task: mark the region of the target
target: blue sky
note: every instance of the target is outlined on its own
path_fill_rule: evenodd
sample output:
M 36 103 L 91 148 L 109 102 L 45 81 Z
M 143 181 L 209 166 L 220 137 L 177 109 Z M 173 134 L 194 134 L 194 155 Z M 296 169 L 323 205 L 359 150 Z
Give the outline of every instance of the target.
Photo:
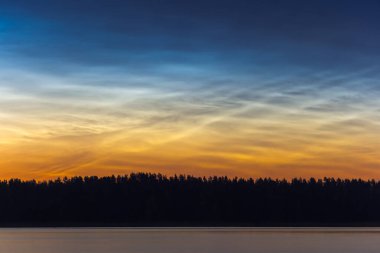
M 0 1 L 0 132 L 0 148 L 11 158 L 0 162 L 0 168 L 15 166 L 17 171 L 4 170 L 3 176 L 22 175 L 29 177 L 51 177 L 68 174 L 107 174 L 126 170 L 149 169 L 156 171 L 207 174 L 251 175 L 280 177 L 284 176 L 335 175 L 360 176 L 363 169 L 368 177 L 377 177 L 379 143 L 376 141 L 380 120 L 378 116 L 380 33 L 380 3 L 376 1 L 259 1 L 216 1 L 212 0 L 194 1 L 77 1 L 71 0 L 4 1 Z M 26 152 L 29 158 L 21 162 L 17 157 Z M 231 147 L 219 151 L 221 146 Z M 182 146 L 181 151 L 172 148 Z

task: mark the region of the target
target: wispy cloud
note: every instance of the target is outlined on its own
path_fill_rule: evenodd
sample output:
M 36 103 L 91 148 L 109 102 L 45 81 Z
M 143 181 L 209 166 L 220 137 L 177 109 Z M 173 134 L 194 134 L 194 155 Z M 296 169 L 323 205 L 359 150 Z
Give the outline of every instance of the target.
M 62 175 L 123 173 L 129 170 L 152 170 L 170 173 L 217 174 L 282 177 L 335 175 L 352 176 L 378 177 L 380 143 L 377 141 L 380 123 L 379 81 L 378 18 L 378 3 L 370 1 L 359 6 L 355 1 L 345 1 L 344 5 L 322 1 L 307 4 L 303 1 L 288 3 L 253 1 L 218 1 L 218 11 L 213 0 L 189 3 L 165 0 L 161 5 L 147 1 L 116 1 L 91 3 L 79 1 L 38 1 L 33 3 L 5 1 L 0 4 L 0 111 L 0 177 L 16 176 L 34 178 L 53 177 Z

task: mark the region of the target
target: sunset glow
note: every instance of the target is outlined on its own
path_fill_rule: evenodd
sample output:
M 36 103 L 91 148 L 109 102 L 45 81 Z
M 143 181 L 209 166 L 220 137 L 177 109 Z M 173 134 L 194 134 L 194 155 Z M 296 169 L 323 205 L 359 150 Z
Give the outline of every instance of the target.
M 380 178 L 380 125 L 379 42 L 379 4 L 363 4 L 359 9 L 348 1 L 343 4 L 330 4 L 326 1 L 294 1 L 299 5 L 297 13 L 292 13 L 292 8 L 279 4 L 256 6 L 247 1 L 234 5 L 232 1 L 221 1 L 218 11 L 207 0 L 199 9 L 196 0 L 181 4 L 177 1 L 168 1 L 161 5 L 145 1 L 130 2 L 112 1 L 92 5 L 83 13 L 89 1 L 49 1 L 47 5 L 39 1 L 23 1 L 19 4 L 3 0 L 0 7 L 0 178 L 42 179 L 78 175 L 100 175 L 125 174 L 133 171 L 158 172 L 169 175 L 186 173 L 198 176 L 218 175 L 279 178 L 336 176 L 345 177 Z M 203 15 L 205 9 L 214 15 Z

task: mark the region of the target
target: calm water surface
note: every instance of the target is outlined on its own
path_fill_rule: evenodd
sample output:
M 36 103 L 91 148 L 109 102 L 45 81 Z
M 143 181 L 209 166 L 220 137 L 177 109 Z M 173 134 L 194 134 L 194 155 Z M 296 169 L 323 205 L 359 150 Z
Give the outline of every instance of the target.
M 299 229 L 265 228 L 261 229 L 251 228 L 168 228 L 157 229 L 149 228 L 62 228 L 53 229 L 0 229 L 0 253 L 7 253 L 131 253 L 242 253 L 251 252 L 264 253 L 341 253 L 363 253 L 380 253 L 380 229 L 376 228 L 369 229 L 365 228 L 360 229 L 336 228 L 332 229 L 318 228 Z

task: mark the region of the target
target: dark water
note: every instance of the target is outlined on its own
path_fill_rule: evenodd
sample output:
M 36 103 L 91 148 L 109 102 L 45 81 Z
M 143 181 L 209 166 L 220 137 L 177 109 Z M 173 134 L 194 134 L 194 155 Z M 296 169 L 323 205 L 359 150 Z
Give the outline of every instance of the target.
M 0 229 L 0 253 L 7 253 L 126 253 L 178 253 L 244 253 L 248 252 L 267 253 L 341 253 L 361 253 L 380 252 L 380 229 L 376 228 L 355 228 L 351 229 L 347 228 L 338 229 L 312 228 L 303 229 L 261 228 L 263 229 L 247 228 L 165 228 L 160 229 L 134 228 L 62 228 L 52 229 Z

